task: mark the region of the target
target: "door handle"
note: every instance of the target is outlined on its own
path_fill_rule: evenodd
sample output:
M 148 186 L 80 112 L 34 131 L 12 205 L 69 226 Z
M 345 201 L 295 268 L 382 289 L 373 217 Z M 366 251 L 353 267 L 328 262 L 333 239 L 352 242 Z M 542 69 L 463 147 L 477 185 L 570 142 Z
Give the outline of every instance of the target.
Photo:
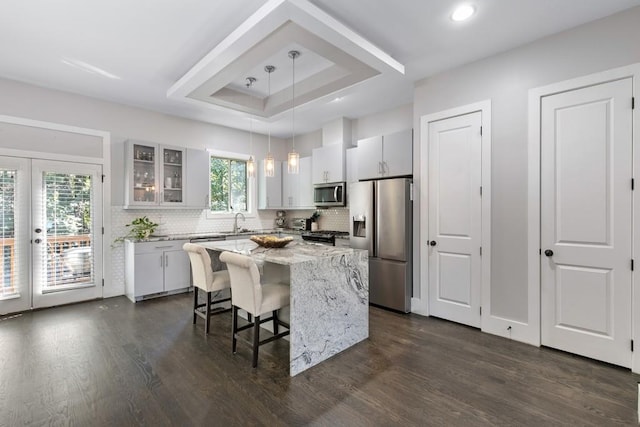
M 38 244 L 42 242 L 42 240 L 38 238 L 34 240 L 34 243 Z
M 37 233 L 41 233 L 42 231 L 42 229 L 40 228 L 36 228 L 35 231 Z
M 165 267 L 168 267 L 169 266 L 168 259 L 168 255 L 165 255 Z
M 554 255 L 554 252 L 552 250 L 548 249 L 544 251 L 544 254 L 548 257 L 550 257 Z
M 433 240 L 429 242 L 430 246 L 436 246 L 437 242 Z

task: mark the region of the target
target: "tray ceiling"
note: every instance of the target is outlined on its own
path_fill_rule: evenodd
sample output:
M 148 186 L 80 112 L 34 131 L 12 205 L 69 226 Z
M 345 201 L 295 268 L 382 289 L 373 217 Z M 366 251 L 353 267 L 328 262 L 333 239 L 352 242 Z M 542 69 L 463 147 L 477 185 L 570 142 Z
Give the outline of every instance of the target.
M 395 73 L 404 74 L 404 66 L 383 51 L 306 0 L 271 0 L 266 3 L 212 50 L 167 91 L 168 97 L 196 103 L 208 104 L 214 108 L 228 108 L 264 118 L 272 118 L 290 109 L 293 104 L 293 87 L 292 62 L 287 52 L 294 49 L 302 53 L 296 62 L 295 105 L 302 105 L 327 96 L 384 73 Z M 263 70 L 268 64 L 277 67 L 271 76 L 271 95 L 268 97 L 268 74 Z M 258 79 L 250 88 L 245 85 L 247 76 Z

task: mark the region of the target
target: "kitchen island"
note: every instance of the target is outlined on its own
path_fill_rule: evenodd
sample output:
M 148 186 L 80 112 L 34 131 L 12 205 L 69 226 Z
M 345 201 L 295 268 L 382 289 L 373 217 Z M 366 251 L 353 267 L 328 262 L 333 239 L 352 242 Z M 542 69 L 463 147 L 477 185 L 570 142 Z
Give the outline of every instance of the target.
M 327 246 L 294 241 L 284 248 L 263 248 L 250 241 L 235 242 L 229 241 L 200 243 L 212 253 L 212 266 L 220 267 L 218 257 L 220 252 L 228 250 L 244 253 L 253 258 L 262 268 L 264 281 L 278 281 L 289 284 L 291 288 L 289 313 L 290 331 L 290 375 L 293 376 L 368 338 L 368 252 L 364 250 Z

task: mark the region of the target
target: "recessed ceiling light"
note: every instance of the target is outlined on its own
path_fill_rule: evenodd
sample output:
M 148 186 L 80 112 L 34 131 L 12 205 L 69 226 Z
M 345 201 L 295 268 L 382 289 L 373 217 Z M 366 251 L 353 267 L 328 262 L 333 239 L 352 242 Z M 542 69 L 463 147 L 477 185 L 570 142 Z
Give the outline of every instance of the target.
M 333 102 L 338 102 L 342 101 L 344 97 L 337 97 L 333 99 Z
M 471 5 L 465 4 L 460 6 L 455 10 L 451 16 L 452 20 L 457 22 L 466 20 L 472 16 L 475 12 L 475 8 Z
M 72 67 L 76 68 L 89 73 L 99 75 L 111 79 L 116 79 L 120 81 L 121 77 L 108 72 L 100 68 L 79 60 L 74 59 L 70 58 L 62 58 L 61 62 Z

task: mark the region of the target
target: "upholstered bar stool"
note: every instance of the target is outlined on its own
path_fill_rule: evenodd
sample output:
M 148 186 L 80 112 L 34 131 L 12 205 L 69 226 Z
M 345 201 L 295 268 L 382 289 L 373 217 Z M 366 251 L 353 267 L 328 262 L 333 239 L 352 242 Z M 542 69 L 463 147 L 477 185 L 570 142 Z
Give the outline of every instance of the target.
M 262 283 L 257 265 L 250 257 L 230 252 L 223 252 L 220 256 L 220 260 L 226 263 L 231 280 L 232 298 L 232 352 L 236 354 L 237 340 L 240 339 L 253 347 L 253 356 L 252 367 L 257 367 L 259 346 L 283 337 L 289 334 L 289 325 L 279 319 L 277 313 L 279 309 L 288 306 L 290 302 L 290 286 L 280 283 Z M 273 336 L 260 342 L 260 324 L 273 320 Z M 238 328 L 238 309 L 243 309 L 253 316 L 253 322 Z M 239 332 L 253 327 L 253 341 L 246 340 L 238 335 Z M 279 325 L 285 326 L 288 330 L 279 333 Z M 264 319 L 260 318 L 265 314 L 271 312 L 271 317 Z
M 225 270 L 213 272 L 211 265 L 211 259 L 209 254 L 204 247 L 190 243 L 184 243 L 183 248 L 189 255 L 193 279 L 194 291 L 193 320 L 194 325 L 198 316 L 205 320 L 205 335 L 209 333 L 210 327 L 210 319 L 212 315 L 228 311 L 229 309 L 212 312 L 211 305 L 231 300 L 231 298 L 223 298 L 212 301 L 212 293 L 221 291 L 230 288 L 230 283 L 229 272 Z M 206 299 L 204 303 L 199 303 L 198 298 L 198 289 L 203 290 L 206 294 Z M 200 309 L 205 306 L 204 314 Z

